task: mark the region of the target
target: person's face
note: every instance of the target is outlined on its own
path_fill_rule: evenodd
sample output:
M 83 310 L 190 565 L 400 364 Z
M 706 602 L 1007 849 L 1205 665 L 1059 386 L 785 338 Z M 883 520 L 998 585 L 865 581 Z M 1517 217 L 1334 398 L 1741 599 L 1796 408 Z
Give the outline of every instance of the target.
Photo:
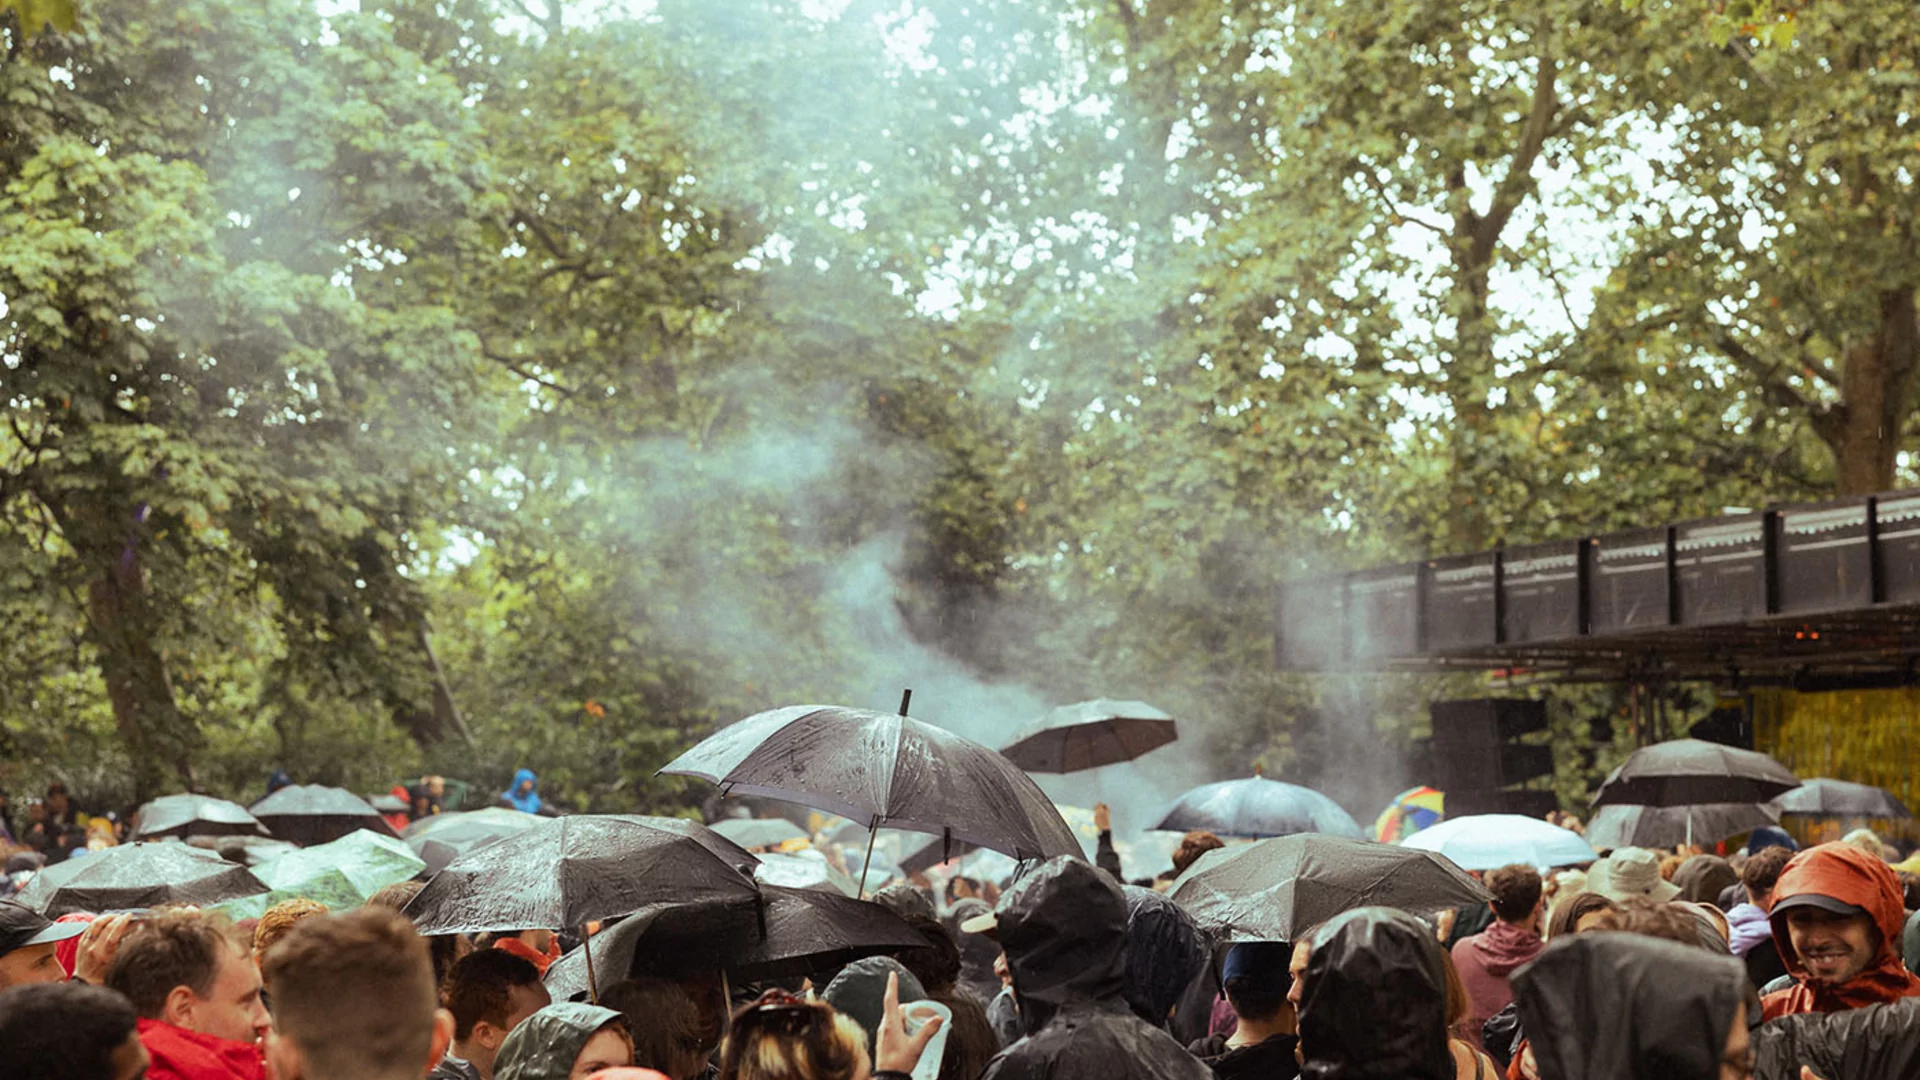
M 1737 1008 L 1724 1048 L 1719 1070 L 1719 1080 L 1749 1080 L 1753 1075 L 1754 1060 L 1747 1023 L 1746 1005 L 1743 1001 Z
M 69 796 L 64 792 L 51 793 L 47 798 L 46 803 L 54 814 L 65 814 L 69 804 Z
M 66 975 L 56 956 L 56 944 L 50 944 L 23 946 L 0 956 L 0 989 L 13 986 L 65 981 Z
M 624 1033 L 615 1026 L 610 1025 L 599 1030 L 592 1035 L 576 1057 L 569 1073 L 569 1080 L 582 1080 L 603 1069 L 632 1066 L 631 1044 Z
M 525 931 L 523 941 L 537 952 L 546 953 L 552 946 L 557 935 L 554 931 L 543 929 Z
M 28 819 L 34 823 L 44 823 L 47 815 L 46 807 L 43 803 L 35 802 L 28 805 Z
M 727 1009 L 724 985 L 718 975 L 707 975 L 679 982 L 680 988 L 690 996 L 697 1008 L 704 1045 L 710 1048 L 718 1045 L 723 1034 Z
M 206 998 L 188 992 L 181 1010 L 181 1026 L 201 1034 L 242 1042 L 255 1042 L 265 1035 L 271 1022 L 261 997 L 261 980 L 258 970 L 248 957 L 231 948 L 222 949 L 222 957 Z
M 1311 947 L 1306 941 L 1295 944 L 1290 960 L 1289 971 L 1291 982 L 1286 999 L 1296 1011 L 1300 1008 L 1304 981 L 1304 973 L 1310 959 Z
M 1858 975 L 1872 963 L 1876 952 L 1876 932 L 1870 918 L 1865 915 L 1844 916 L 1814 908 L 1799 907 L 1789 910 L 1787 921 L 1792 946 L 1814 980 L 1834 985 L 1846 982 Z
M 533 781 L 529 780 L 522 780 L 517 787 L 517 792 L 523 795 L 529 793 L 533 787 Z
M 146 1074 L 151 1061 L 149 1053 L 135 1032 L 129 1032 L 127 1038 L 110 1054 L 109 1063 L 113 1080 L 141 1080 Z

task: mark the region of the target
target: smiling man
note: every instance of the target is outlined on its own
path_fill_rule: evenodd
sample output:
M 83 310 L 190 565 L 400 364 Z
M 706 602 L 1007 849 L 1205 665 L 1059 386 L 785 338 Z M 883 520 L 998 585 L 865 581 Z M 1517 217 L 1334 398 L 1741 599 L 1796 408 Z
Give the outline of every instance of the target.
M 1920 996 L 1920 979 L 1905 969 L 1898 948 L 1905 915 L 1899 881 L 1884 861 L 1849 845 L 1829 843 L 1799 853 L 1785 866 L 1775 887 L 1769 915 L 1773 936 L 1797 985 L 1764 998 L 1765 1019 L 1804 1013 L 1827 1013 Z

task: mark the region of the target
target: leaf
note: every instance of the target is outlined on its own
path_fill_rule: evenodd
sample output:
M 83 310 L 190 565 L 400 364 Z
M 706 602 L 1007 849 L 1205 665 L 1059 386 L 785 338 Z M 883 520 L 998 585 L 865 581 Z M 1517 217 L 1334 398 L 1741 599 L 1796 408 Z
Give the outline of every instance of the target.
M 23 34 L 32 36 L 49 26 L 62 33 L 71 33 L 78 29 L 78 0 L 0 0 L 0 14 L 11 11 L 18 17 Z

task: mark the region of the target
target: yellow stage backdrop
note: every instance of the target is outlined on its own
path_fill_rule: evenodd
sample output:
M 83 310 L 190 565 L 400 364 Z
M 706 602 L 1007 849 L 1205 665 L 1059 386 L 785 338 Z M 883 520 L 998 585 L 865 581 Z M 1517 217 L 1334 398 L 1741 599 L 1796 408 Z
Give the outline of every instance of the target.
M 1756 748 L 1770 754 L 1803 778 L 1826 777 L 1875 785 L 1892 792 L 1912 809 L 1920 805 L 1920 689 L 1865 690 L 1809 693 L 1770 689 L 1751 692 Z M 1841 823 L 1816 824 L 1789 815 L 1782 823 L 1803 840 L 1838 839 Z M 1912 822 L 1864 821 L 1844 823 L 1871 825 L 1884 836 L 1913 835 L 1918 827 Z

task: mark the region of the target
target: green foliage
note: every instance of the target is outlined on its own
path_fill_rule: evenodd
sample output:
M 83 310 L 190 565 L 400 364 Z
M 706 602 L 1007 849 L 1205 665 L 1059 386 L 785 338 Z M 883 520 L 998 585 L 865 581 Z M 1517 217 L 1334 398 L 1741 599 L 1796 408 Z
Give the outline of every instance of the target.
M 1484 679 L 1304 680 L 1270 670 L 1270 586 L 1303 573 L 1895 483 L 1916 409 L 1913 20 L 1899 0 L 1829 7 L 1687 0 L 1183 5 L 1067 0 L 662 1 L 643 10 L 471 0 L 386 0 L 325 17 L 307 0 L 92 5 L 0 3 L 0 298 L 0 610 L 15 633 L 0 648 L 0 783 L 63 776 L 105 803 L 188 784 L 250 795 L 272 768 L 368 791 L 431 769 L 496 789 L 522 763 L 565 805 L 687 811 L 707 793 L 652 771 L 716 724 L 797 699 L 876 702 L 916 683 L 984 738 L 1026 718 L 1010 711 L 1097 694 L 1146 697 L 1186 717 L 1206 771 L 1320 779 L 1357 806 L 1392 793 L 1430 697 L 1486 693 Z M 1608 695 L 1556 692 L 1555 730 L 1569 746 Z M 1555 780 L 1571 805 L 1596 769 L 1570 755 Z

